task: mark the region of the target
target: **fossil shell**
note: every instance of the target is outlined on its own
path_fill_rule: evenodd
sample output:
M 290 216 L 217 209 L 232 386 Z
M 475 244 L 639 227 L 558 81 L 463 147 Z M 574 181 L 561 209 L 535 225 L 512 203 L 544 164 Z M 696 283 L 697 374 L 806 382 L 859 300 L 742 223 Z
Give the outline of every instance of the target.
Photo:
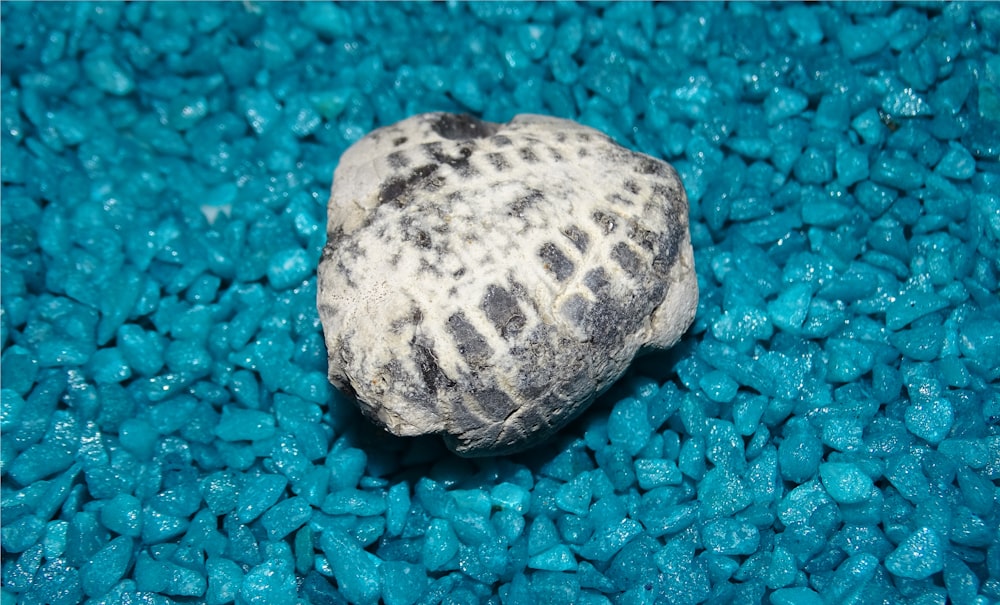
M 622 148 L 604 134 L 571 121 L 536 115 L 520 115 L 503 125 L 461 115 L 430 112 L 374 131 L 354 144 L 340 157 L 328 207 L 328 240 L 318 269 L 318 307 L 328 349 L 330 382 L 352 395 L 367 416 L 396 435 L 441 434 L 450 448 L 464 456 L 509 453 L 530 447 L 565 425 L 617 379 L 641 349 L 671 347 L 694 320 L 698 292 L 689 233 L 687 197 L 676 173 L 668 163 Z

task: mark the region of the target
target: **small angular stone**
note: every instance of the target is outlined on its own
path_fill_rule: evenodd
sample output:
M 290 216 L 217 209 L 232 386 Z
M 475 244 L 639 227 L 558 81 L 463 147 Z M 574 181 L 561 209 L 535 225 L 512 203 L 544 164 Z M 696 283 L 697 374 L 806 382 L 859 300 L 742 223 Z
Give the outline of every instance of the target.
M 622 374 L 639 351 L 673 346 L 694 319 L 698 295 L 688 224 L 688 201 L 677 173 L 665 162 L 623 148 L 600 132 L 563 119 L 522 114 L 505 124 L 488 123 L 465 115 L 422 114 L 375 131 L 354 144 L 340 158 L 328 207 L 328 240 L 318 269 L 318 308 L 328 349 L 330 382 L 353 396 L 366 416 L 396 435 L 441 434 L 450 448 L 465 457 L 515 452 L 536 444 L 567 424 Z

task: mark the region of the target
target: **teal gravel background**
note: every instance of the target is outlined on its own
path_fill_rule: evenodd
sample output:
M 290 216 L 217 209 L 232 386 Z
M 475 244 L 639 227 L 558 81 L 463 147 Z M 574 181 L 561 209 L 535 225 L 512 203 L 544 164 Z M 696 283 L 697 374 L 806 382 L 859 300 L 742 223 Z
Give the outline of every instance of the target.
M 1000 603 L 1000 166 L 1000 4 L 955 2 L 815 4 L 461 3 L 37 3 L 3 2 L 0 77 L 2 220 L 0 439 L 1 604 L 273 604 L 556 603 L 977 604 Z M 326 355 L 315 307 L 315 268 L 324 239 L 325 204 L 337 159 L 349 144 L 377 127 L 432 109 L 465 112 L 496 122 L 529 111 L 576 119 L 677 167 L 688 191 L 701 298 L 695 326 L 673 351 L 644 358 L 586 414 L 543 447 L 509 458 L 462 460 L 434 439 L 398 439 L 372 428 L 325 380 Z

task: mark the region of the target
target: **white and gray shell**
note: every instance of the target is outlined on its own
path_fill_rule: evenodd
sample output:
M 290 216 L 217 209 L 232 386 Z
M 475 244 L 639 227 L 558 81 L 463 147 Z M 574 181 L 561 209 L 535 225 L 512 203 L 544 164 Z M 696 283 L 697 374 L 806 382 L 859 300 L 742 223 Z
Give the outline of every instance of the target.
M 441 434 L 450 448 L 465 457 L 511 452 L 531 447 L 568 423 L 622 374 L 640 349 L 672 347 L 693 321 L 698 293 L 688 226 L 688 201 L 678 176 L 668 163 L 622 148 L 604 134 L 571 121 L 536 115 L 519 115 L 504 125 L 460 115 L 430 112 L 369 133 L 343 153 L 336 171 L 328 211 L 328 240 L 318 270 L 318 309 L 325 333 L 331 383 L 353 395 L 366 416 L 396 435 Z

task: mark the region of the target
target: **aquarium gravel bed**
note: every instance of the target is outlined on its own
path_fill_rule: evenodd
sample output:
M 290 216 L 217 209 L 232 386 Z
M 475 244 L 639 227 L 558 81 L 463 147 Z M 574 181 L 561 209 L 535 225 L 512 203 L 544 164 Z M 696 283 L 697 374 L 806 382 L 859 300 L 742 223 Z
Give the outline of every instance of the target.
M 2 187 L 2 380 L 0 424 L 2 604 L 475 604 L 556 603 L 983 604 L 1000 602 L 1000 167 L 1000 5 L 987 3 L 711 4 L 556 3 L 308 4 L 249 2 L 222 3 L 2 3 L 1 168 Z M 326 379 L 327 358 L 316 309 L 316 267 L 325 238 L 325 204 L 339 155 L 367 132 L 420 112 L 444 110 L 501 122 L 525 111 L 571 118 L 675 165 L 687 189 L 701 298 L 695 324 L 673 350 L 644 357 L 585 414 L 545 445 L 510 457 L 459 459 L 434 438 L 398 439 L 376 429 Z

